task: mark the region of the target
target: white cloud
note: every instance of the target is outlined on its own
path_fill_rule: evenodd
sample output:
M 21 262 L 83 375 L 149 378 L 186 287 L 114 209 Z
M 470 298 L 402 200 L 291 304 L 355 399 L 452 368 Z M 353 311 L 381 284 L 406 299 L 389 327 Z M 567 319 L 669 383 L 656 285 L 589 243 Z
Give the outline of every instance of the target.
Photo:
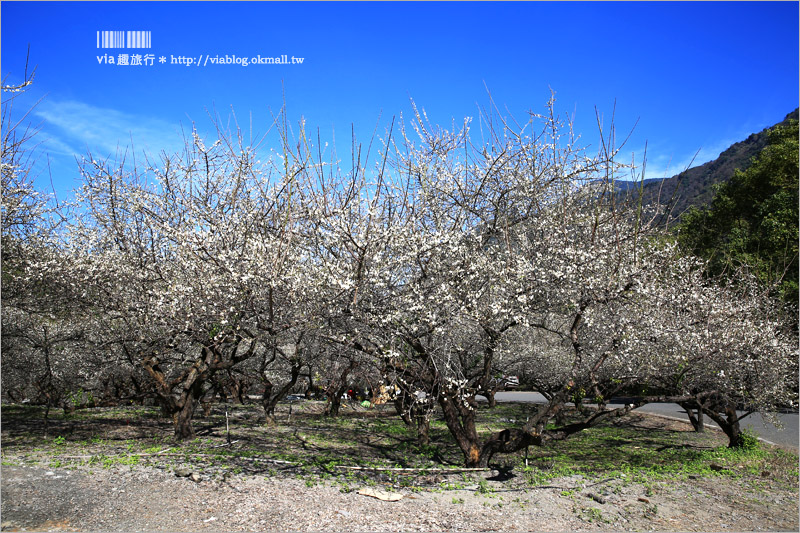
M 719 155 L 733 144 L 743 140 L 747 136 L 740 138 L 714 142 L 704 147 L 699 146 L 691 152 L 683 152 L 676 154 L 667 147 L 654 148 L 649 147 L 646 156 L 645 179 L 662 179 L 674 176 L 686 170 L 716 159 Z M 637 179 L 641 178 L 641 165 L 645 153 L 643 148 L 636 151 Z
M 97 107 L 83 102 L 71 100 L 61 101 L 45 100 L 34 110 L 34 114 L 43 120 L 42 131 L 45 137 L 45 150 L 54 155 L 82 157 L 88 150 L 100 157 L 112 156 L 133 146 L 137 153 L 157 154 L 164 150 L 170 153 L 179 150 L 183 145 L 179 125 L 169 123 L 161 119 L 135 115 L 114 109 Z
M 700 153 L 682 154 L 681 159 L 676 158 L 671 154 L 660 153 L 656 154 L 648 153 L 645 171 L 645 179 L 662 179 L 671 177 L 690 168 L 703 163 L 700 160 Z

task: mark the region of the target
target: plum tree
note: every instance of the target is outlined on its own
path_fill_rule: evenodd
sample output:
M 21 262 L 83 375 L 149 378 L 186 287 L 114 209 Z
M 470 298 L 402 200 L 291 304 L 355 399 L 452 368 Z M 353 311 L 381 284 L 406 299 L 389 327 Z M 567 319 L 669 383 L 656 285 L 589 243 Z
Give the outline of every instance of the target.
M 391 124 L 384 137 L 364 150 L 353 141 L 348 170 L 334 150 L 309 140 L 301 123 L 297 140 L 290 140 L 284 114 L 275 119 L 281 150 L 263 163 L 238 130 L 231 134 L 218 129 L 213 144 L 193 132 L 185 151 L 133 169 L 123 157 L 104 161 L 89 156 L 82 164 L 83 184 L 60 232 L 49 231 L 44 217 L 32 218 L 33 233 L 14 238 L 13 245 L 34 246 L 34 235 L 44 235 L 36 260 L 19 260 L 9 269 L 10 283 L 27 284 L 31 312 L 43 314 L 59 301 L 59 328 L 47 330 L 50 341 L 73 342 L 58 335 L 81 331 L 96 358 L 146 374 L 164 413 L 174 419 L 176 439 L 191 437 L 195 406 L 230 376 L 259 385 L 266 419 L 305 372 L 326 385 L 330 414 L 336 414 L 341 393 L 353 379 L 398 391 L 398 412 L 417 427 L 420 442 L 427 442 L 430 417 L 440 411 L 468 466 L 486 466 L 495 455 L 562 438 L 651 401 L 678 401 L 728 425 L 732 445 L 739 441 L 735 406 L 761 412 L 796 401 L 797 353 L 781 307 L 746 280 L 725 287 L 701 276 L 702 262 L 681 255 L 675 243 L 651 222 L 658 209 L 615 194 L 614 181 L 636 169 L 620 163 L 613 129 L 601 133 L 596 154 L 580 146 L 569 122 L 558 117 L 551 98 L 543 115 L 531 113 L 522 125 L 493 111 L 480 116 L 482 139 L 475 141 L 469 120 L 453 132 L 434 127 L 415 105 L 413 120 Z M 496 371 L 516 367 L 548 399 L 527 422 L 481 437 L 476 425 L 477 395 L 492 397 Z M 4 347 L 27 357 L 42 357 L 42 340 L 21 313 L 3 311 Z M 608 408 L 609 397 L 634 391 L 636 400 L 621 408 Z M 27 334 L 24 341 L 4 336 L 8 322 Z M 579 418 L 570 422 L 563 416 L 569 402 L 577 403 Z M 13 242 L 4 217 L 4 251 Z M 580 409 L 584 401 L 598 404 L 596 409 Z

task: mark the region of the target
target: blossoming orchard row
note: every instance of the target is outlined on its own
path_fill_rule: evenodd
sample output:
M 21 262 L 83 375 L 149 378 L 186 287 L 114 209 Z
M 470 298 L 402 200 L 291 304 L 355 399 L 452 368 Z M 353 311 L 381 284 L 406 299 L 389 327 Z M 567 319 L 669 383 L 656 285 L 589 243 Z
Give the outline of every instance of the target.
M 268 418 L 278 401 L 307 378 L 309 388 L 325 392 L 333 415 L 343 392 L 355 383 L 394 389 L 399 413 L 425 437 L 432 412 L 441 412 L 469 466 L 486 465 L 492 456 L 559 439 L 650 401 L 672 400 L 721 422 L 735 446 L 739 438 L 737 408 L 768 412 L 793 401 L 797 375 L 797 352 L 782 307 L 744 273 L 727 286 L 705 278 L 700 260 L 682 255 L 656 222 L 663 211 L 617 191 L 612 181 L 633 170 L 619 162 L 612 135 L 601 136 L 595 154 L 581 148 L 550 102 L 544 115 L 531 115 L 522 126 L 498 116 L 480 116 L 480 129 L 467 120 L 457 132 L 434 128 L 417 108 L 411 121 L 392 123 L 383 137 L 341 152 L 300 132 L 292 138 L 283 116 L 275 121 L 281 148 L 262 161 L 240 132 L 219 135 L 211 145 L 194 133 L 184 152 L 134 167 L 127 161 L 97 160 L 90 155 L 81 164 L 83 183 L 73 203 L 54 206 L 33 190 L 17 130 L 3 138 L 3 392 L 61 405 L 74 390 L 91 390 L 96 401 L 155 400 L 174 421 L 176 438 L 190 437 L 195 408 L 212 397 L 235 398 L 257 390 Z M 493 398 L 505 374 L 516 374 L 550 400 L 526 423 L 482 438 L 475 426 L 476 394 Z M 565 403 L 588 401 L 600 404 L 577 423 L 564 420 Z M 635 399 L 623 408 L 608 409 L 607 400 L 621 394 Z

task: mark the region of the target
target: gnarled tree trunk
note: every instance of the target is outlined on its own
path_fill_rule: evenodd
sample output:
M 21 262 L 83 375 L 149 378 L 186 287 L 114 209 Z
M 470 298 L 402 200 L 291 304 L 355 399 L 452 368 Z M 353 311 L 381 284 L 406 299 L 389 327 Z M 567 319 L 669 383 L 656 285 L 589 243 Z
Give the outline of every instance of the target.
M 444 393 L 439 395 L 438 400 L 443 412 L 445 421 L 451 433 L 455 439 L 465 458 L 465 467 L 476 467 L 481 466 L 481 444 L 475 424 L 475 403 L 474 398 L 460 398 L 457 392 L 453 394 Z
M 723 431 L 729 439 L 728 448 L 739 448 L 744 446 L 745 442 L 740 425 L 740 420 L 748 415 L 739 416 L 735 409 L 735 405 L 728 403 L 721 412 L 715 409 L 703 408 L 702 411 L 710 417 Z
M 204 385 L 211 380 L 216 371 L 230 367 L 242 357 L 235 357 L 223 361 L 221 353 L 217 347 L 211 346 L 203 346 L 200 355 L 191 366 L 174 379 L 168 381 L 160 366 L 160 360 L 154 355 L 146 355 L 143 360 L 143 366 L 155 383 L 157 398 L 161 407 L 163 415 L 171 417 L 174 423 L 175 431 L 174 435 L 177 440 L 183 440 L 194 436 L 192 421 L 196 407 L 204 394 Z
M 199 379 L 194 381 L 182 395 L 177 405 L 178 409 L 173 415 L 173 419 L 175 426 L 175 438 L 179 440 L 184 440 L 194 437 L 195 433 L 192 424 L 194 413 L 201 395 L 202 395 L 203 381 Z
M 340 408 L 342 396 L 347 392 L 348 388 L 347 378 L 351 371 L 357 367 L 357 363 L 352 359 L 347 366 L 343 369 L 339 377 L 331 381 L 326 390 L 327 402 L 325 412 L 325 416 L 334 417 L 338 417 Z
M 690 422 L 696 432 L 700 433 L 704 432 L 705 425 L 704 422 L 704 416 L 702 407 L 690 402 L 681 403 L 680 406 L 685 409 Z
M 275 409 L 279 401 L 283 399 L 297 383 L 302 365 L 299 361 L 295 360 L 292 364 L 290 380 L 276 390 L 270 380 L 264 376 L 265 390 L 262 399 L 262 406 L 264 410 L 267 424 L 275 423 L 274 417 Z

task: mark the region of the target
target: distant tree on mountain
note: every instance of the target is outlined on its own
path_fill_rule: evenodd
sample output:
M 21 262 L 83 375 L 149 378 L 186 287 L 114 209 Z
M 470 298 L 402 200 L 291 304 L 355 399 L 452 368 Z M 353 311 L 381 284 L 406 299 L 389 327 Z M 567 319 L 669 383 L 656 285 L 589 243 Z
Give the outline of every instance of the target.
M 726 274 L 745 264 L 763 283 L 775 286 L 776 293 L 788 302 L 798 302 L 798 121 L 793 117 L 767 131 L 767 145 L 745 170 L 736 170 L 731 180 L 714 185 L 714 196 L 709 206 L 691 208 L 683 215 L 679 230 L 679 241 L 688 251 L 709 260 L 710 274 Z

